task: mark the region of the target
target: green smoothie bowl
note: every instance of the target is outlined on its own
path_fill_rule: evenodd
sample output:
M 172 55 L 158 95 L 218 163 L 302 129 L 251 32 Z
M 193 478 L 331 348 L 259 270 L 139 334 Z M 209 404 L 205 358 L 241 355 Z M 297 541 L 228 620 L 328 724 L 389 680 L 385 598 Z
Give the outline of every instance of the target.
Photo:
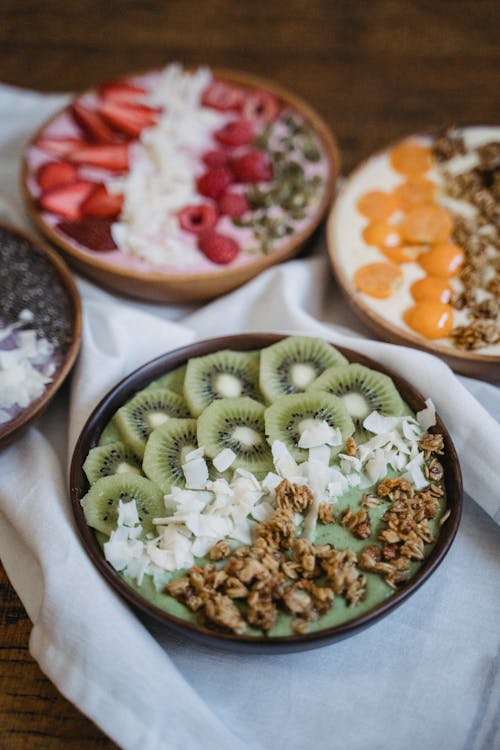
M 312 337 L 271 334 L 244 334 L 203 341 L 165 354 L 137 369 L 112 389 L 92 412 L 75 447 L 70 474 L 71 501 L 80 536 L 90 558 L 109 583 L 134 606 L 158 619 L 173 630 L 208 645 L 240 652 L 280 653 L 322 646 L 356 633 L 395 609 L 421 586 L 443 560 L 456 534 L 462 509 L 462 479 L 458 460 L 451 438 L 431 403 L 400 377 L 360 354 Z

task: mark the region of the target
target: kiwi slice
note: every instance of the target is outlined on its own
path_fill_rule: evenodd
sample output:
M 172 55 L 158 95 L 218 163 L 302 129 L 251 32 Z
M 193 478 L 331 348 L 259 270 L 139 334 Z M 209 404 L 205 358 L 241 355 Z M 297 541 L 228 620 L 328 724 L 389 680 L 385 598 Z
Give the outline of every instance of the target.
M 262 350 L 260 360 L 260 388 L 266 399 L 270 403 L 283 396 L 304 391 L 328 368 L 347 364 L 347 360 L 337 350 L 322 339 L 309 337 L 293 336 L 282 340 Z
M 165 388 L 179 395 L 183 396 L 183 391 L 185 375 L 187 365 L 183 365 L 167 373 L 154 381 L 147 386 L 146 390 Z
M 121 435 L 113 420 L 113 418 L 105 427 L 101 434 L 98 442 L 98 446 L 103 446 L 114 442 L 121 441 Z
M 156 428 L 171 418 L 190 418 L 189 410 L 183 398 L 168 389 L 142 390 L 122 407 L 117 412 L 114 418 L 121 435 L 121 439 L 127 444 L 142 458 L 148 436 Z
M 229 398 L 248 397 L 256 400 L 260 399 L 259 384 L 259 354 L 255 352 L 243 352 L 227 350 L 222 351 L 189 360 L 184 383 L 184 395 L 193 416 L 198 417 L 205 408 L 215 400 Z
M 214 401 L 206 408 L 198 419 L 197 426 L 198 444 L 204 447 L 207 456 L 213 458 L 224 448 L 230 448 L 236 454 L 236 458 L 230 469 L 243 468 L 253 473 L 261 471 L 265 472 L 273 470 L 273 464 L 270 449 L 265 436 L 264 415 L 265 407 L 260 403 L 248 397 L 241 397 Z
M 128 502 L 135 499 L 139 518 L 142 525 L 144 534 L 155 530 L 152 522 L 153 518 L 165 516 L 165 507 L 162 493 L 158 487 L 148 479 L 132 474 L 117 474 L 99 479 L 93 484 L 87 494 L 81 499 L 81 503 L 87 524 L 93 528 L 109 536 L 117 525 L 119 501 Z
M 146 475 L 157 484 L 164 493 L 169 492 L 172 485 L 185 486 L 185 479 L 182 469 L 187 454 L 198 447 L 196 419 L 170 419 L 152 432 L 148 439 L 144 453 L 143 468 Z
M 118 441 L 96 447 L 90 451 L 84 463 L 83 468 L 90 484 L 105 476 L 123 473 L 133 473 L 142 476 L 141 461 L 127 445 L 122 442 Z
M 339 398 L 325 392 L 312 391 L 305 393 L 291 394 L 278 399 L 265 410 L 265 425 L 268 442 L 272 445 L 275 440 L 279 440 L 283 442 L 297 461 L 304 461 L 308 459 L 308 450 L 298 447 L 298 443 L 303 432 L 315 422 L 326 421 L 331 427 L 340 429 L 343 443 L 354 431 L 354 425 L 344 406 Z
M 365 418 L 372 412 L 376 410 L 385 416 L 398 416 L 405 413 L 405 404 L 390 377 L 360 364 L 354 363 L 341 367 L 331 368 L 324 372 L 310 387 L 310 392 L 323 391 L 334 395 L 340 398 L 346 410 L 352 419 L 356 428 L 355 439 L 359 442 L 366 439 L 369 433 L 362 426 Z

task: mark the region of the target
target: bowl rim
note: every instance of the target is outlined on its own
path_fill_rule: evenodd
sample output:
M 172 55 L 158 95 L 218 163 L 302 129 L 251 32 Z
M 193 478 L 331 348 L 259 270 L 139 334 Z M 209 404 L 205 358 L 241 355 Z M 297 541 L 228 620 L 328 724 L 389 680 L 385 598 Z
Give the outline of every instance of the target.
M 44 219 L 42 213 L 37 207 L 37 200 L 32 194 L 28 186 L 30 171 L 28 163 L 28 152 L 46 128 L 81 96 L 95 92 L 98 85 L 87 89 L 74 96 L 71 101 L 46 120 L 32 135 L 23 152 L 21 168 L 21 188 L 25 205 L 31 219 L 44 234 L 74 261 L 97 272 L 105 272 L 122 281 L 138 280 L 150 284 L 167 283 L 178 284 L 226 281 L 232 278 L 238 280 L 243 269 L 253 270 L 252 277 L 271 266 L 296 254 L 315 231 L 323 219 L 331 203 L 340 169 L 340 153 L 335 136 L 321 115 L 303 99 L 274 81 L 242 71 L 216 67 L 210 67 L 214 77 L 252 89 L 264 88 L 292 107 L 309 122 L 323 146 L 328 164 L 328 174 L 321 201 L 305 227 L 277 250 L 251 260 L 244 264 L 200 273 L 179 273 L 137 270 L 120 267 L 78 249 L 75 245 L 61 237 Z M 128 80 L 148 75 L 162 69 L 154 68 L 124 75 L 119 79 Z M 198 68 L 186 65 L 185 70 L 191 71 Z
M 334 230 L 338 223 L 339 208 L 348 185 L 364 170 L 368 162 L 385 154 L 402 142 L 414 138 L 433 137 L 452 126 L 442 126 L 417 133 L 410 133 L 390 142 L 385 146 L 374 151 L 354 168 L 345 179 L 335 198 L 327 219 L 326 228 L 326 243 L 332 271 L 342 291 L 355 312 L 372 330 L 395 343 L 412 346 L 433 354 L 439 354 L 448 359 L 454 368 L 459 370 L 461 365 L 471 362 L 490 366 L 496 373 L 500 360 L 500 355 L 487 355 L 445 346 L 441 344 L 432 342 L 387 320 L 372 308 L 356 289 L 340 261 L 338 255 L 337 244 L 334 239 Z M 492 126 L 467 124 L 453 127 L 465 128 L 470 127 L 496 127 Z M 500 376 L 500 367 L 497 374 Z
M 450 515 L 442 526 L 435 545 L 415 575 L 400 589 L 370 610 L 341 624 L 310 633 L 281 636 L 242 636 L 216 631 L 172 615 L 153 604 L 127 584 L 105 559 L 93 531 L 86 523 L 80 501 L 88 486 L 82 466 L 89 449 L 95 446 L 102 430 L 118 407 L 152 381 L 167 371 L 183 364 L 188 358 L 227 348 L 245 351 L 265 347 L 289 336 L 285 334 L 253 333 L 220 337 L 196 342 L 156 357 L 133 371 L 108 391 L 92 411 L 81 431 L 73 452 L 70 471 L 70 495 L 72 508 L 80 540 L 92 561 L 111 586 L 129 602 L 177 632 L 216 647 L 258 653 L 275 653 L 291 650 L 314 648 L 351 635 L 388 614 L 401 604 L 425 582 L 444 559 L 457 533 L 463 505 L 462 477 L 458 457 L 449 433 L 438 415 L 435 430 L 443 435 L 445 442 L 444 466 L 447 503 Z M 413 386 L 391 370 L 380 365 L 372 359 L 344 347 L 337 347 L 349 360 L 362 363 L 391 376 L 401 394 L 414 410 L 425 407 L 424 398 Z
M 43 241 L 8 223 L 0 222 L 0 228 L 14 236 L 29 243 L 31 250 L 42 256 L 56 273 L 63 287 L 68 299 L 72 321 L 72 340 L 61 364 L 57 369 L 52 380 L 40 396 L 32 402 L 15 417 L 11 420 L 0 426 L 0 448 L 4 447 L 16 438 L 36 419 L 40 416 L 62 385 L 74 365 L 80 349 L 82 334 L 82 307 L 79 293 L 72 275 L 66 264 L 60 256 Z

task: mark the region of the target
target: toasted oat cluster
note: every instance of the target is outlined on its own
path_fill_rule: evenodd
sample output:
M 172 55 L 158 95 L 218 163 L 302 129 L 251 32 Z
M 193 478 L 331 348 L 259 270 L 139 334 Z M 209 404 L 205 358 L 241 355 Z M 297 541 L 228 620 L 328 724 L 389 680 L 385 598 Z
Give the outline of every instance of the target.
M 382 480 L 376 487 L 376 495 L 365 495 L 358 510 L 348 507 L 335 518 L 331 504 L 319 502 L 318 515 L 321 523 L 339 523 L 359 539 L 367 539 L 373 533 L 368 509 L 388 503 L 378 535 L 378 543 L 372 543 L 357 553 L 349 548 L 337 549 L 331 544 L 316 545 L 298 534 L 295 514 L 307 511 L 314 502 L 314 496 L 308 486 L 295 484 L 285 479 L 277 486 L 275 510 L 271 518 L 258 524 L 252 546 L 241 546 L 231 551 L 228 542 L 222 539 L 210 551 L 211 562 L 203 567 L 192 567 L 184 577 L 176 579 L 165 585 L 166 592 L 197 614 L 199 622 L 207 627 L 243 635 L 248 625 L 266 633 L 272 629 L 281 610 L 291 616 L 292 632 L 299 634 L 305 633 L 309 625 L 330 610 L 336 597 L 343 597 L 349 606 L 355 606 L 363 600 L 366 590 L 366 572 L 380 575 L 390 587 L 395 588 L 408 580 L 410 562 L 424 560 L 425 545 L 435 541 L 428 522 L 438 514 L 444 491 L 440 483 L 444 470 L 436 457 L 444 452 L 442 435 L 425 433 L 420 441 L 419 447 L 425 456 L 424 473 L 430 482 L 426 489 L 416 492 L 409 482 L 399 478 Z
M 453 308 L 467 312 L 468 322 L 464 325 L 456 326 L 450 335 L 456 347 L 466 350 L 476 350 L 500 342 L 500 142 L 491 142 L 476 149 L 478 164 L 471 169 L 454 175 L 447 168 L 448 162 L 455 157 L 469 153 L 459 130 L 450 129 L 433 142 L 433 154 L 444 180 L 446 192 L 453 198 L 467 203 L 476 209 L 473 218 L 466 219 L 462 216 L 454 215 L 453 240 L 464 250 L 465 258 L 459 276 L 463 289 L 452 298 Z

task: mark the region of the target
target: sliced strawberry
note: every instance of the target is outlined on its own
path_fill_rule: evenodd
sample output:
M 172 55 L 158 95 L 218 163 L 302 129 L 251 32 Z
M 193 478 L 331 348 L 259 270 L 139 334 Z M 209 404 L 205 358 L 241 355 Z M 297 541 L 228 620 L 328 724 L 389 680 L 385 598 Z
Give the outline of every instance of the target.
M 72 114 L 76 122 L 92 140 L 101 143 L 112 143 L 114 139 L 112 131 L 104 121 L 98 112 L 92 110 L 74 101 L 71 107 Z
M 254 120 L 266 123 L 273 122 L 278 116 L 280 109 L 279 100 L 272 94 L 265 90 L 256 90 L 246 96 L 241 109 L 242 116 L 249 120 Z
M 129 164 L 128 144 L 97 144 L 95 145 L 86 145 L 74 151 L 68 155 L 69 160 L 77 164 L 101 168 L 111 171 L 123 171 L 127 169 Z
M 180 227 L 186 231 L 196 234 L 200 234 L 209 230 L 213 229 L 218 219 L 218 212 L 214 207 L 206 204 L 198 204 L 200 205 L 187 206 L 180 211 L 178 215 Z
M 228 264 L 238 255 L 239 251 L 238 243 L 231 237 L 211 231 L 200 235 L 198 242 L 199 248 L 203 254 L 213 262 L 219 264 Z
M 104 219 L 85 218 L 80 221 L 74 222 L 61 222 L 57 224 L 56 228 L 78 242 L 82 246 L 97 252 L 105 252 L 117 249 L 111 233 L 111 221 Z
M 63 162 L 46 162 L 40 166 L 36 173 L 36 180 L 42 191 L 46 192 L 58 186 L 73 182 L 77 179 L 78 173 L 76 167 L 70 164 Z
M 73 151 L 86 145 L 85 141 L 75 138 L 64 138 L 40 137 L 35 143 L 36 147 L 49 154 L 60 158 L 64 158 Z
M 238 193 L 227 191 L 219 197 L 218 204 L 221 214 L 226 215 L 232 218 L 239 218 L 251 208 L 245 195 Z
M 240 156 L 234 157 L 231 161 L 231 169 L 237 182 L 250 183 L 263 182 L 271 179 L 273 174 L 272 165 L 268 157 L 263 151 L 253 149 Z
M 96 218 L 115 218 L 120 212 L 123 205 L 123 196 L 120 194 L 109 194 L 104 184 L 100 184 L 95 189 L 86 199 L 81 206 L 81 215 Z
M 201 195 L 215 199 L 224 192 L 232 181 L 232 176 L 230 171 L 224 167 L 213 167 L 197 179 L 196 185 L 198 191 Z
M 249 144 L 255 137 L 253 125 L 247 120 L 237 120 L 235 121 L 231 121 L 214 133 L 214 137 L 223 145 L 227 147 L 236 147 Z
M 140 87 L 125 81 L 111 81 L 103 83 L 99 88 L 98 91 L 99 98 L 112 101 L 135 103 L 137 99 L 145 94 L 146 90 Z
M 205 90 L 202 95 L 201 101 L 203 106 L 209 107 L 221 111 L 225 111 L 238 110 L 242 104 L 244 99 L 244 91 L 238 87 L 224 81 L 214 80 Z
M 40 202 L 41 206 L 46 210 L 71 221 L 75 221 L 81 217 L 81 205 L 89 195 L 95 188 L 95 183 L 87 180 L 76 180 L 76 181 L 54 188 L 41 195 Z
M 134 138 L 138 138 L 143 129 L 151 126 L 155 124 L 160 113 L 159 109 L 123 101 L 117 101 L 109 100 L 100 105 L 98 110 L 100 114 L 111 126 L 128 135 Z
M 226 166 L 229 161 L 229 156 L 225 151 L 217 149 L 219 150 L 212 150 L 205 153 L 202 158 L 203 161 L 209 168 Z

